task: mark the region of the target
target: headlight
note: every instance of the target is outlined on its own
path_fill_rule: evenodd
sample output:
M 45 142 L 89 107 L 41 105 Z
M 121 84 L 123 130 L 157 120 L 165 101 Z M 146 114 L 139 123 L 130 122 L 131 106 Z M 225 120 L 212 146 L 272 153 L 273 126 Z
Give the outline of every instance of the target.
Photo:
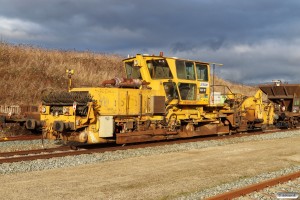
M 46 113 L 46 106 L 42 106 L 41 111 L 42 113 Z

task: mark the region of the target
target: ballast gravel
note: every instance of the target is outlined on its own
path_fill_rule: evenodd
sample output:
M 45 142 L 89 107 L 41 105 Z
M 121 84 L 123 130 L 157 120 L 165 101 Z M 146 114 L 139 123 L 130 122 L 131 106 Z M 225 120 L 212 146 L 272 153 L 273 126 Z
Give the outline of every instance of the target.
M 54 195 L 56 199 L 201 199 L 261 181 L 300 170 L 300 157 L 299 153 L 300 131 L 292 130 L 293 131 L 272 133 L 265 135 L 258 135 L 235 138 L 227 138 L 223 140 L 206 141 L 182 144 L 177 144 L 120 151 L 48 159 L 6 164 L 0 165 L 0 176 L 2 184 L 0 193 L 5 194 L 8 199 L 17 199 L 21 196 L 27 199 L 53 199 Z M 9 191 L 13 187 L 17 192 Z
M 74 156 L 58 157 L 60 158 L 43 159 L 31 161 L 24 161 L 16 163 L 5 163 L 0 165 L 0 174 L 8 174 L 25 172 L 46 170 L 51 169 L 59 168 L 70 167 L 87 164 L 104 162 L 108 161 L 112 161 L 135 157 L 156 155 L 168 153 L 186 151 L 194 149 L 201 149 L 209 147 L 213 147 L 245 142 L 251 141 L 270 140 L 275 139 L 286 138 L 300 135 L 300 130 L 294 130 L 292 131 L 279 132 L 261 135 L 256 135 L 241 137 L 234 138 L 230 138 L 223 140 L 216 140 L 195 142 L 178 144 L 167 145 L 155 147 L 150 147 L 137 149 L 121 150 L 110 152 L 99 153 L 91 154 L 85 154 Z M 20 143 L 16 141 L 8 142 L 4 142 L 0 143 L 0 149 L 23 149 L 27 144 L 28 146 L 32 145 L 34 146 L 41 145 L 40 141 L 23 141 Z M 46 145 L 47 147 L 55 145 L 52 141 L 47 141 Z

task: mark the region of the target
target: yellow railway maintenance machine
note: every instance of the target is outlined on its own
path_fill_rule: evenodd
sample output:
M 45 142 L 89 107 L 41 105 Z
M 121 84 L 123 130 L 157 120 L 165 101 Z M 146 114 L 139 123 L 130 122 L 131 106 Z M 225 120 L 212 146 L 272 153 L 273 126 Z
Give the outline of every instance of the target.
M 216 101 L 213 105 L 211 102 L 210 67 L 209 63 L 163 56 L 164 55 L 154 56 L 138 54 L 123 61 L 126 74 L 126 78 L 116 78 L 104 81 L 101 86 L 85 88 L 72 88 L 69 83 L 69 92 L 52 93 L 42 98 L 41 117 L 44 137 L 51 139 L 60 139 L 85 143 L 98 143 L 115 142 L 120 144 L 180 138 L 214 134 L 226 134 L 233 130 L 238 130 L 243 120 L 243 128 L 248 123 L 247 116 L 247 109 L 241 110 L 242 102 L 235 101 L 235 97 L 227 98 L 232 102 Z M 256 118 L 263 117 L 257 116 L 251 110 L 252 121 L 258 128 L 267 122 Z M 256 109 L 257 100 L 251 100 L 252 108 Z M 262 109 L 264 117 L 268 114 L 266 109 Z M 68 70 L 70 81 L 72 76 Z

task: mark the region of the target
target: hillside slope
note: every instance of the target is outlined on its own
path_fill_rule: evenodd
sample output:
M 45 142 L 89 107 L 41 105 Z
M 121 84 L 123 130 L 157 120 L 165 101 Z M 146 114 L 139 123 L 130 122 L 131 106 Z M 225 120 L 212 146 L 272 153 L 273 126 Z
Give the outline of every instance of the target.
M 63 51 L 59 50 L 47 50 L 34 47 L 19 45 L 17 46 L 4 43 L 0 43 L 0 86 L 1 90 L 0 95 L 0 104 L 35 104 L 40 101 L 41 93 L 45 90 L 67 90 L 67 82 L 66 69 L 75 69 L 75 74 L 73 77 L 74 86 L 78 86 L 87 85 L 85 86 L 99 85 L 103 80 L 120 74 L 123 76 L 121 57 L 116 55 L 97 54 L 92 52 Z
M 59 50 L 48 50 L 40 48 L 23 45 L 13 45 L 1 42 L 0 43 L 0 86 L 1 90 L 0 95 L 0 104 L 38 104 L 42 93 L 47 90 L 54 90 L 58 91 L 67 90 L 67 82 L 66 69 L 75 69 L 75 74 L 73 77 L 73 86 L 99 86 L 103 80 L 110 79 L 116 76 L 121 77 L 125 76 L 122 66 L 122 57 L 117 55 L 107 54 L 102 54 L 90 52 L 67 51 Z M 255 89 L 253 87 L 234 84 L 216 77 L 215 80 L 215 84 L 227 84 L 235 93 L 252 94 Z

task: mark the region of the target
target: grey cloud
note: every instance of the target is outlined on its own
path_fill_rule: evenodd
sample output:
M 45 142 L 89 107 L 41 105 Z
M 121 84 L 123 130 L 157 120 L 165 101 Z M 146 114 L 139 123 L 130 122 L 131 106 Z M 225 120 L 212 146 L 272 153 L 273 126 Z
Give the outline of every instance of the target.
M 299 50 L 293 43 L 299 40 L 300 26 L 300 2 L 296 0 L 257 0 L 253 1 L 245 0 L 193 0 L 181 1 L 177 0 L 161 1 L 156 0 L 148 1 L 130 0 L 126 1 L 118 0 L 88 0 L 84 1 L 76 0 L 0 0 L 0 18 L 15 19 L 29 23 L 36 24 L 41 29 L 28 31 L 23 38 L 16 38 L 0 28 L 0 35 L 10 42 L 34 44 L 48 48 L 71 49 L 83 50 L 88 49 L 93 51 L 117 53 L 124 55 L 135 53 L 156 53 L 164 50 L 166 55 L 221 62 L 225 64 L 224 69 L 234 70 L 236 75 L 231 78 L 237 81 L 250 82 L 254 80 L 258 81 L 267 77 L 289 77 L 296 79 L 294 74 L 299 62 L 296 56 L 292 53 L 293 49 Z M 243 46 L 255 49 L 245 53 L 239 52 Z M 269 40 L 277 41 L 278 45 L 273 48 L 268 45 Z M 283 73 L 281 66 L 285 64 L 291 68 Z M 232 73 L 228 72 L 220 74 L 228 79 Z

